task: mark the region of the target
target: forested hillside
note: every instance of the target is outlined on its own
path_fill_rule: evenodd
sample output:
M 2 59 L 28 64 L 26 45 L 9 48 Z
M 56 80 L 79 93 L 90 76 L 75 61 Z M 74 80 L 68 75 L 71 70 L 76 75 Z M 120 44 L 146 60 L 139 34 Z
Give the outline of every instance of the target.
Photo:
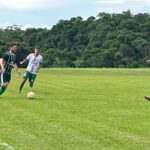
M 18 47 L 17 58 L 18 62 L 26 56 L 27 56 L 29 52 L 33 52 L 34 46 L 41 46 L 41 52 L 44 57 L 44 66 L 47 67 L 142 67 L 146 66 L 145 61 L 150 55 L 150 14 L 138 14 L 134 15 L 129 11 L 125 11 L 120 14 L 116 14 L 100 13 L 95 17 L 92 16 L 85 20 L 81 17 L 75 17 L 68 20 L 61 20 L 49 30 L 47 29 L 35 29 L 33 28 L 25 30 L 26 31 L 22 30 L 17 26 L 8 27 L 7 29 L 0 29 L 0 53 L 2 54 L 7 48 L 7 44 L 10 42 L 18 42 Z

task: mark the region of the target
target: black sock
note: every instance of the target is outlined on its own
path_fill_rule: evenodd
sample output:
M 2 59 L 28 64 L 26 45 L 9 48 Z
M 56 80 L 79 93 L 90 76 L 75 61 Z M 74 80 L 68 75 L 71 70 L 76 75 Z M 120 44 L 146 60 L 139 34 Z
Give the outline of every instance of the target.
M 20 86 L 20 92 L 21 92 L 24 85 L 24 81 Z
M 6 88 L 4 87 L 0 87 L 0 95 L 1 95 L 5 92 Z

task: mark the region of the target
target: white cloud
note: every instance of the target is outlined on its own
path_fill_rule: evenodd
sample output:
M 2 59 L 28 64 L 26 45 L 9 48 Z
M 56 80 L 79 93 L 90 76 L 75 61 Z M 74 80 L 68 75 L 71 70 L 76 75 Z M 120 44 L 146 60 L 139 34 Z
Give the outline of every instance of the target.
M 150 5 L 150 0 L 143 0 L 144 3 Z
M 124 2 L 124 0 L 97 0 L 93 3 L 100 4 L 110 5 L 117 4 L 123 4 Z
M 45 25 L 37 26 L 33 26 L 29 24 L 25 24 L 25 25 L 19 27 L 23 30 L 25 30 L 29 28 L 36 28 L 36 29 L 40 28 L 45 29 L 43 28 L 49 29 L 53 28 L 52 27 L 46 24 Z
M 95 5 L 96 4 L 103 5 L 120 5 L 129 6 L 134 4 L 135 6 L 138 5 L 143 5 L 141 6 L 146 5 L 150 5 L 150 0 L 94 0 Z
M 27 28 L 32 28 L 33 26 L 29 24 L 26 24 L 19 27 L 23 30 L 29 29 Z
M 44 25 L 39 26 L 41 25 L 37 26 L 34 26 L 30 24 L 20 25 L 15 25 L 11 23 L 7 22 L 5 23 L 0 23 L 0 27 L 1 29 L 5 29 L 9 27 L 15 26 L 23 30 L 25 30 L 29 28 L 36 28 L 36 29 L 40 28 L 44 29 L 45 28 L 50 29 L 53 27 L 49 25 L 46 24 Z
M 96 5 L 97 9 L 96 10 L 97 12 L 101 12 L 116 13 L 121 13 L 122 11 L 131 10 L 132 13 L 138 13 L 142 11 L 143 12 L 145 11 L 146 12 L 150 6 L 150 0 L 94 0 L 93 4 Z
M 52 8 L 63 6 L 69 4 L 73 2 L 75 2 L 75 0 L 70 1 L 68 0 L 0 0 L 0 8 L 17 9 L 37 9 Z
M 5 29 L 9 26 L 10 26 L 14 25 L 8 22 L 5 23 L 0 23 L 0 28 Z
M 88 5 L 95 4 L 96 6 L 100 6 L 101 8 L 108 7 L 110 8 L 116 6 L 129 7 L 133 6 L 134 7 L 138 5 L 139 6 L 150 6 L 150 0 L 0 0 L 0 8 L 6 9 L 14 9 L 18 10 L 31 9 L 31 10 L 36 9 L 45 9 L 61 7 L 66 6 L 75 6 L 73 5 L 77 4 L 76 6 L 82 7 L 80 6 L 82 5 L 86 6 L 84 5 L 90 4 Z
M 28 9 L 26 8 L 31 9 L 35 7 L 38 7 L 39 9 L 40 5 L 44 5 L 39 1 L 33 0 L 29 1 L 31 0 L 0 0 L 0 7 L 2 8 L 6 8 L 21 9 Z

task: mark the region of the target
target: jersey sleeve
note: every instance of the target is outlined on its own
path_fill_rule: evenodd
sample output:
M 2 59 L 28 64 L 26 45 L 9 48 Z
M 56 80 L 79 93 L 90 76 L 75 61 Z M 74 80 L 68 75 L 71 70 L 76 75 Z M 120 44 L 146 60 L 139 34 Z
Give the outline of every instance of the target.
M 15 54 L 14 57 L 14 64 L 17 64 L 17 59 Z
M 2 57 L 4 60 L 5 61 L 7 61 L 9 57 L 9 54 L 8 53 L 4 53 Z
M 31 58 L 31 54 L 30 54 L 25 58 L 28 60 L 32 59 Z
M 41 55 L 40 64 L 44 63 L 43 62 L 43 57 Z

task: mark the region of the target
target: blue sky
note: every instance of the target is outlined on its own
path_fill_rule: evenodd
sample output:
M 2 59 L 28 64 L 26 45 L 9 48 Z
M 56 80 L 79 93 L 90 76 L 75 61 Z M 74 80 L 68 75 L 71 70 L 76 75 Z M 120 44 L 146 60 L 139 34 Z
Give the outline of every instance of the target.
M 95 16 L 100 12 L 119 13 L 126 10 L 130 9 L 132 13 L 136 14 L 137 13 L 150 13 L 150 0 L 0 0 L 0 28 L 4 28 L 10 25 L 16 24 L 17 25 L 22 25 L 24 29 L 28 27 L 46 27 L 50 28 L 51 27 L 55 24 L 61 19 L 69 19 L 72 17 L 79 16 L 83 16 L 81 17 L 86 18 L 90 16 Z

